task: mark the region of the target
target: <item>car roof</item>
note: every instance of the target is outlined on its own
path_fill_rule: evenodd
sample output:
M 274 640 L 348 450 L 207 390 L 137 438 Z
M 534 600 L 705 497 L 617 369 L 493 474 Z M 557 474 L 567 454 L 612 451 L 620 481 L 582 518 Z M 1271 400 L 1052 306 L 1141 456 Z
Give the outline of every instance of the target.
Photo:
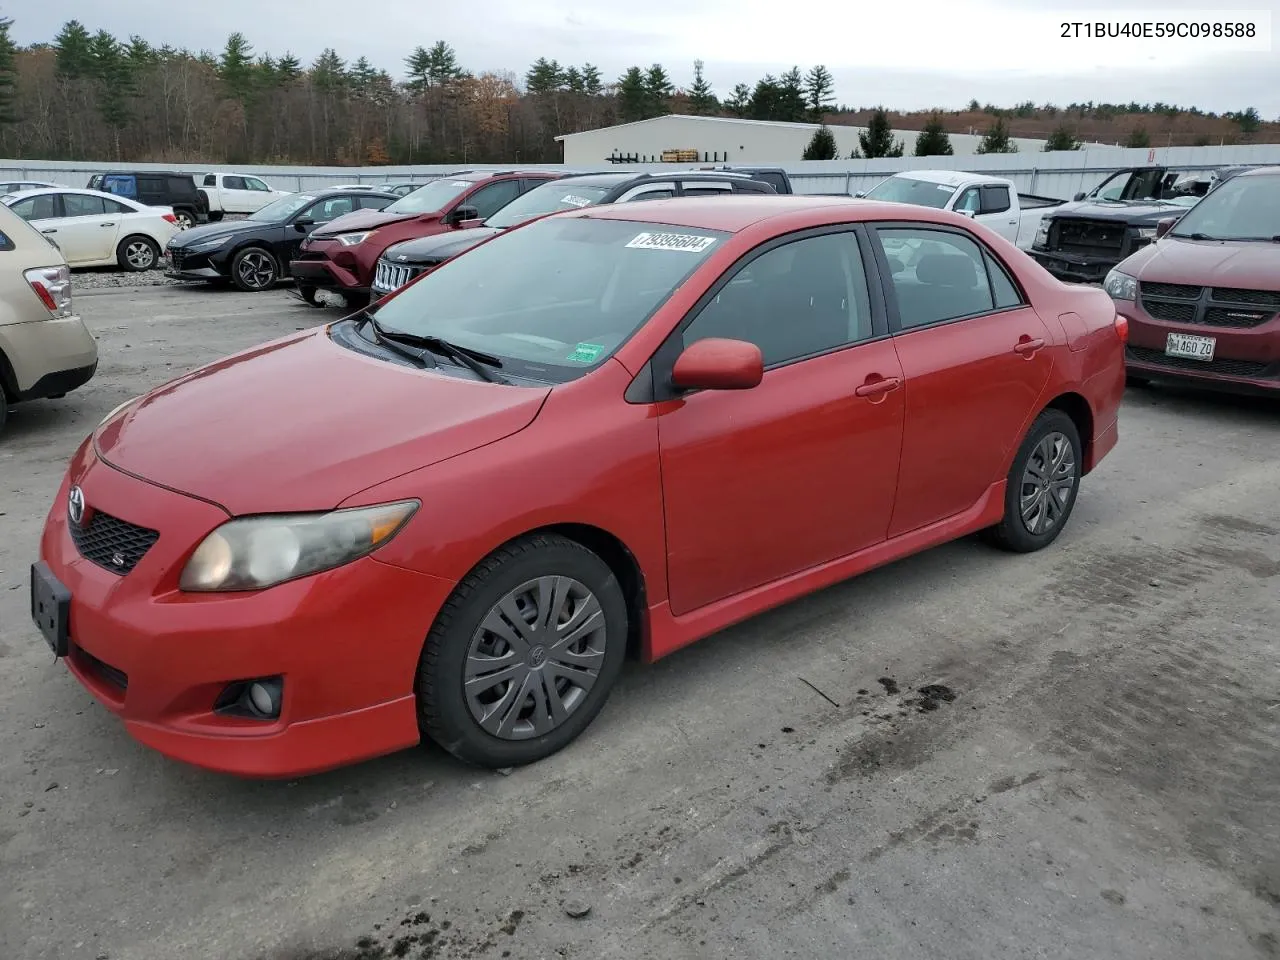
M 636 203 L 610 204 L 587 207 L 573 213 L 562 213 L 554 216 L 618 220 L 699 228 L 735 233 L 762 221 L 826 209 L 842 213 L 840 221 L 859 220 L 881 215 L 888 219 L 901 219 L 902 204 L 814 196 L 753 193 L 721 197 L 660 199 Z
M 1280 174 L 1280 165 L 1271 165 L 1269 166 L 1263 166 L 1245 170 L 1236 175 L 1242 177 L 1275 176 Z
M 128 202 L 137 202 L 128 197 L 123 197 L 107 192 L 91 189 L 60 186 L 43 186 L 15 192 L 7 195 L 18 197 L 36 196 L 54 193 L 65 193 L 108 198 Z

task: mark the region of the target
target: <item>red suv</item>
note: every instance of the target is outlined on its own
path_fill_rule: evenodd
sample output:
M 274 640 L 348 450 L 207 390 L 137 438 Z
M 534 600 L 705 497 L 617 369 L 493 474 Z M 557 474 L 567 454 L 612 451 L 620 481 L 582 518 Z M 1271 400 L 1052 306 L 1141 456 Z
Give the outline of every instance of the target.
M 313 232 L 301 245 L 300 256 L 289 265 L 303 299 L 314 304 L 317 288 L 340 292 L 349 307 L 365 306 L 369 301 L 371 285 L 379 256 L 391 244 L 478 225 L 525 191 L 564 175 L 553 171 L 469 171 L 438 178 L 379 211 L 359 211 L 339 217 Z
M 1104 281 L 1119 313 L 1129 320 L 1130 336 L 1125 362 L 1131 383 L 1155 379 L 1179 381 L 1231 392 L 1262 394 L 1280 394 L 1280 239 L 1280 166 L 1247 171 L 1220 185 L 1177 221 L 1161 221 L 1157 241 L 1120 262 Z

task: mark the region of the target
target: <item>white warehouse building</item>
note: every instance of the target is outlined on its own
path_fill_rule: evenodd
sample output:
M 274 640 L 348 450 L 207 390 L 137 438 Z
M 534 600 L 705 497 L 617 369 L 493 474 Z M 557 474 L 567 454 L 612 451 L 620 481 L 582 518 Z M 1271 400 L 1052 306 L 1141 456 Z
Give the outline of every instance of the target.
M 563 146 L 563 163 L 572 167 L 597 167 L 604 161 L 659 163 L 665 159 L 675 162 L 782 163 L 800 161 L 818 125 L 812 124 L 670 114 L 665 116 L 555 137 Z M 867 132 L 865 127 L 829 125 L 837 144 L 838 158 L 847 158 L 860 147 L 859 134 Z M 983 138 L 979 135 L 950 133 L 949 137 L 955 155 L 973 155 Z M 912 155 L 918 131 L 894 130 L 893 137 L 903 142 L 905 155 Z M 1020 152 L 1037 152 L 1043 149 L 1045 140 L 1014 138 Z

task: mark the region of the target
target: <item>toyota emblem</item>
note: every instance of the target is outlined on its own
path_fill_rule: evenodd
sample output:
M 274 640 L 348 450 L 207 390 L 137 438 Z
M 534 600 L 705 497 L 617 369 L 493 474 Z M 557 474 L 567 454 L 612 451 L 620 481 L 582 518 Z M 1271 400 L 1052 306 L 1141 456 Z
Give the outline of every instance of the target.
M 77 486 L 73 486 L 70 490 L 68 496 L 68 515 L 71 522 L 77 526 L 81 525 L 84 518 L 85 508 L 85 502 L 82 490 Z

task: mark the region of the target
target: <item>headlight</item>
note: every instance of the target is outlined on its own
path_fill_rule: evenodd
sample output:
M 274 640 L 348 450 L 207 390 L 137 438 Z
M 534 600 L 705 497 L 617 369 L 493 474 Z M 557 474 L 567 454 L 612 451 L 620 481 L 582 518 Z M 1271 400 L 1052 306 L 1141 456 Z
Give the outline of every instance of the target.
M 1136 300 L 1137 286 L 1137 280 L 1133 277 L 1113 269 L 1107 274 L 1103 285 L 1106 292 L 1115 300 L 1126 300 L 1131 301 Z
M 332 239 L 335 239 L 344 246 L 354 246 L 359 244 L 371 236 L 377 231 L 366 231 L 362 232 L 339 234 Z
M 1141 227 L 1137 229 L 1137 233 L 1140 238 L 1147 239 L 1154 239 L 1156 235 L 1156 227 Z
M 97 426 L 100 427 L 130 405 L 141 398 L 135 397 L 125 401 L 114 408 L 102 418 Z
M 317 514 L 271 515 L 230 520 L 206 536 L 188 561 L 180 577 L 180 590 L 192 592 L 223 592 L 256 590 L 344 565 L 366 555 L 388 542 L 403 527 L 420 505 L 414 500 L 371 507 L 340 510 Z
M 218 237 L 210 238 L 206 240 L 197 241 L 189 245 L 189 249 L 194 250 L 208 250 L 215 249 L 224 245 L 231 239 L 230 234 Z
M 1047 244 L 1050 225 L 1047 220 L 1042 219 L 1039 225 L 1035 236 L 1034 243 L 1037 246 L 1046 246 Z

